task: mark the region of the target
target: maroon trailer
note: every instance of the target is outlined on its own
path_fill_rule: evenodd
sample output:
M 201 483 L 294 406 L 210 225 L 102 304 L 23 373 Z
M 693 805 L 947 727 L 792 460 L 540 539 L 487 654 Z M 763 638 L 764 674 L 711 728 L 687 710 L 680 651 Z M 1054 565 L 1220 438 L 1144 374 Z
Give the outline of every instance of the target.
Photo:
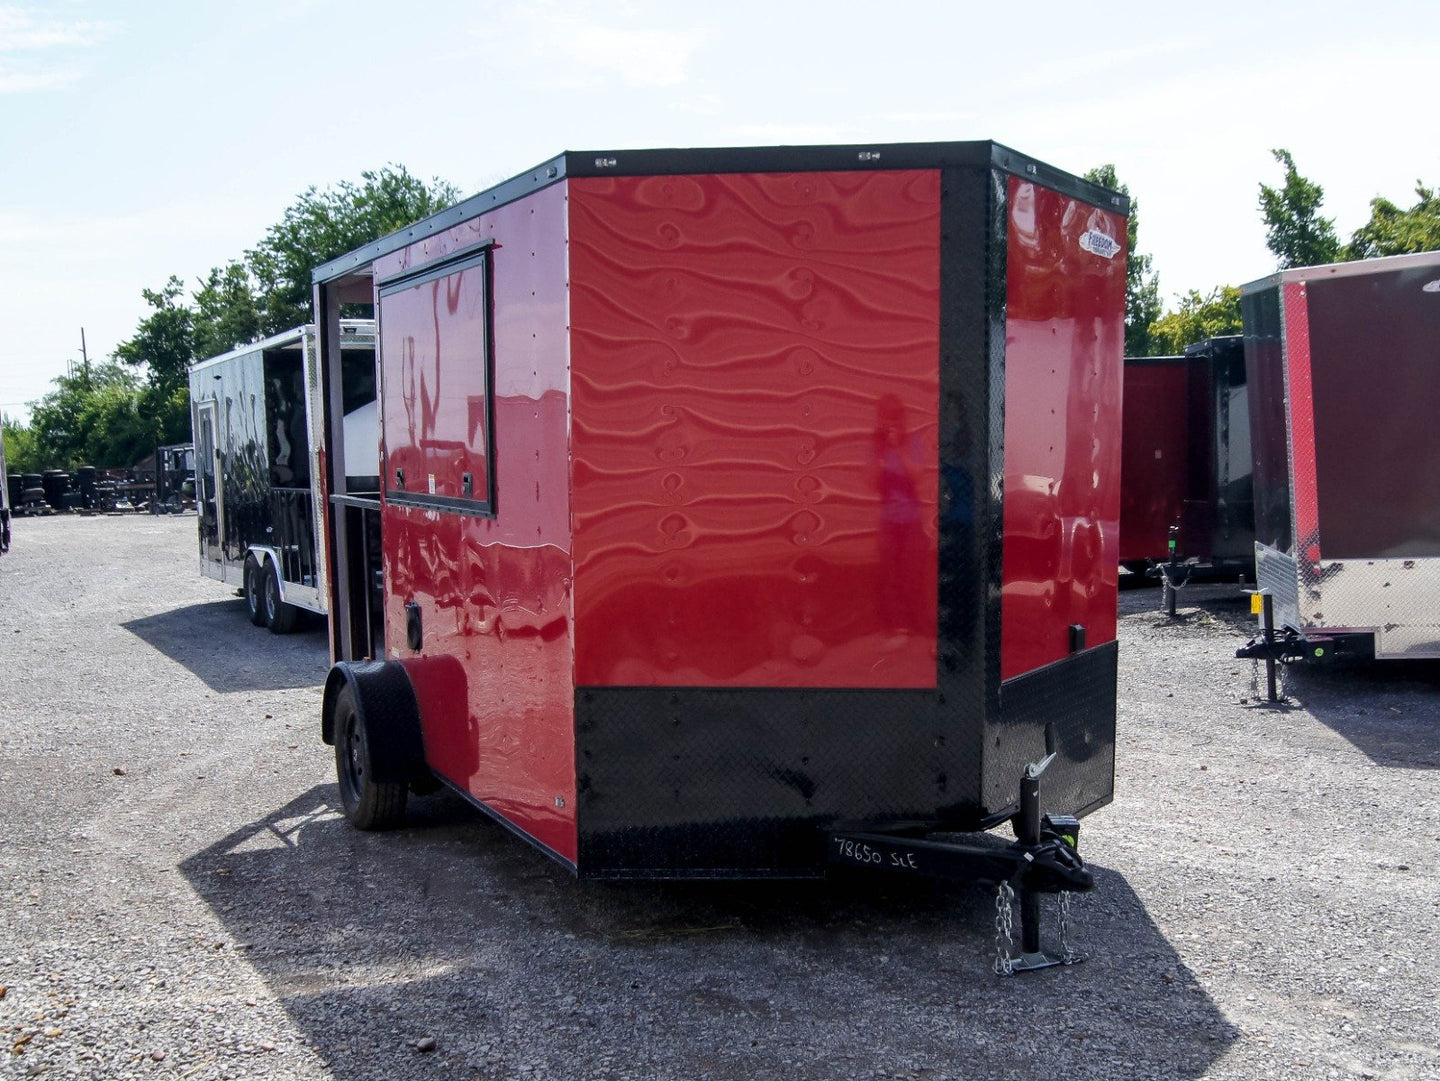
M 1026 899 L 1027 952 L 1035 962 L 1034 895 L 1091 884 L 1073 849 L 1080 817 L 1112 799 L 1120 403 L 1126 200 L 998 145 L 979 143 L 569 153 L 315 272 L 327 420 L 326 463 L 333 669 L 326 687 L 322 734 L 335 745 L 345 813 L 362 828 L 398 820 L 408 787 L 437 778 L 583 877 L 807 877 L 835 863 L 1015 882 Z M 382 458 L 379 491 L 343 474 L 344 373 L 336 363 L 340 306 L 353 301 L 377 306 Z M 1022 840 L 1014 845 L 934 837 L 1009 822 Z
M 1188 347 L 1183 355 L 1125 358 L 1124 379 L 1120 560 L 1129 569 L 1143 573 L 1170 562 L 1176 581 L 1198 575 L 1244 574 L 1253 568 L 1254 523 L 1249 418 L 1244 350 L 1239 334 L 1207 338 Z

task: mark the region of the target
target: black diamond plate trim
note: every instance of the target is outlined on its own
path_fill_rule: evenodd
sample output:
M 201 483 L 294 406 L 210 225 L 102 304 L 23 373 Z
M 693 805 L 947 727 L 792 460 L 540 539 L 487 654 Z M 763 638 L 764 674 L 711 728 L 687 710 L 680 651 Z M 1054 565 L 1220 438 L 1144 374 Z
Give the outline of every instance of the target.
M 999 720 L 987 728 L 983 796 L 987 813 L 999 813 L 1017 805 L 1020 777 L 1027 763 L 1040 761 L 1046 753 L 1045 725 L 1054 724 L 1057 756 L 1040 780 L 1043 811 L 1081 816 L 1109 802 L 1113 797 L 1115 752 L 1118 643 L 1109 642 L 1008 681 L 1002 686 Z

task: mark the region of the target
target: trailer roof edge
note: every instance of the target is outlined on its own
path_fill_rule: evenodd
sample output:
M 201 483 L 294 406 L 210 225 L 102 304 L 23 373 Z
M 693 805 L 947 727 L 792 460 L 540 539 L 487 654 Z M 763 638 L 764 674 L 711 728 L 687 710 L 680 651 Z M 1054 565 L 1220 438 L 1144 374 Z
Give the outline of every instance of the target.
M 312 283 L 318 284 L 332 281 L 367 266 L 375 260 L 443 230 L 461 224 L 486 210 L 501 206 L 560 181 L 566 174 L 566 155 L 562 154 L 465 199 L 448 208 L 320 265 L 312 273 Z
M 1429 266 L 1440 266 L 1440 250 L 1356 260 L 1316 266 L 1285 269 L 1244 284 L 1240 287 L 1241 295 L 1249 295 L 1283 283 L 1304 282 L 1325 278 L 1337 278 L 1355 276 L 1392 270 L 1401 270 Z
M 1072 197 L 1128 216 L 1130 198 L 988 139 L 976 141 L 614 150 L 568 151 L 422 220 L 318 266 L 311 275 L 314 283 L 328 283 L 360 270 L 381 257 L 569 177 L 676 175 L 688 173 L 786 172 L 834 170 L 880 170 L 906 168 L 992 167 L 1025 179 L 1031 179 Z
M 257 341 L 239 346 L 225 353 L 192 362 L 188 367 L 188 371 L 195 371 L 213 364 L 267 349 L 274 349 L 300 340 L 308 333 L 313 333 L 315 324 L 308 322 Z M 375 325 L 374 320 L 364 319 L 346 319 L 341 321 L 342 329 L 349 329 L 352 336 L 356 336 L 359 329 L 363 327 L 371 339 L 374 335 Z

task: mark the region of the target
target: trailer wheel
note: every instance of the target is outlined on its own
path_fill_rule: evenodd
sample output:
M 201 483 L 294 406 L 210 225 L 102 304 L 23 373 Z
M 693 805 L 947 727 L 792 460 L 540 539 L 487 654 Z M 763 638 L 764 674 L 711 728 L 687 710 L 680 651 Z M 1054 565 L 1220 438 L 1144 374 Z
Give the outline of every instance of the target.
M 288 634 L 294 630 L 299 617 L 299 610 L 281 600 L 279 586 L 278 573 L 273 563 L 268 563 L 263 573 L 263 598 L 264 622 L 273 634 Z
M 263 572 L 258 562 L 253 555 L 247 555 L 243 568 L 242 581 L 244 598 L 249 619 L 251 623 L 257 626 L 263 626 L 267 624 L 263 595 Z
M 334 710 L 334 742 L 338 782 L 343 810 L 351 824 L 360 830 L 374 830 L 392 827 L 402 820 L 406 804 L 408 785 L 404 782 L 379 782 L 374 780 L 369 739 L 365 724 L 356 706 L 354 687 L 347 685 L 337 695 Z

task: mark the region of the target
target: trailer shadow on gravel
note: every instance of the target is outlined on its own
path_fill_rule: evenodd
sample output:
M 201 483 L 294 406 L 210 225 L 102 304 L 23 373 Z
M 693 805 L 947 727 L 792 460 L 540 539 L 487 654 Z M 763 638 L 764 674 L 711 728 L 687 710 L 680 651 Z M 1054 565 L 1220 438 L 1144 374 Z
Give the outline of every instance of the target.
M 1003 980 L 991 973 L 996 935 L 994 893 L 919 882 L 849 878 L 828 883 L 582 883 L 448 793 L 416 801 L 406 829 L 377 835 L 355 832 L 338 813 L 334 786 L 315 788 L 182 863 L 184 876 L 220 919 L 336 1078 L 511 1076 L 749 1078 L 1094 1076 L 1199 1077 L 1238 1038 L 1117 872 L 1098 869 L 1099 891 L 1075 902 L 1074 943 L 1091 957 L 1082 965 Z M 1053 900 L 1046 900 L 1047 942 L 1055 936 Z M 415 1046 L 428 1037 L 437 1042 L 430 1055 Z
M 120 625 L 198 677 L 214 691 L 223 692 L 287 689 L 321 685 L 328 668 L 328 647 L 325 624 L 304 612 L 296 633 L 278 636 L 250 623 L 239 598 L 190 605 L 125 622 Z
M 1380 767 L 1406 769 L 1440 769 L 1440 661 L 1367 661 L 1327 665 L 1291 664 L 1284 673 L 1283 689 L 1309 713 L 1348 741 Z
M 1280 667 L 1280 683 L 1291 704 L 1280 709 L 1299 707 L 1344 738 L 1380 767 L 1408 769 L 1440 769 L 1440 660 L 1358 660 L 1321 664 L 1294 662 Z M 1235 649 L 1258 632 L 1255 616 L 1250 612 L 1249 597 L 1233 584 L 1216 584 L 1182 590 L 1175 624 L 1233 631 Z M 1148 601 L 1143 593 L 1120 597 L 1121 615 L 1153 611 L 1157 626 L 1173 622 L 1157 605 L 1158 590 Z M 1264 690 L 1264 667 L 1256 662 L 1236 660 L 1235 665 L 1250 665 L 1254 671 L 1256 694 Z M 1248 708 L 1262 711 L 1271 707 L 1259 702 Z

